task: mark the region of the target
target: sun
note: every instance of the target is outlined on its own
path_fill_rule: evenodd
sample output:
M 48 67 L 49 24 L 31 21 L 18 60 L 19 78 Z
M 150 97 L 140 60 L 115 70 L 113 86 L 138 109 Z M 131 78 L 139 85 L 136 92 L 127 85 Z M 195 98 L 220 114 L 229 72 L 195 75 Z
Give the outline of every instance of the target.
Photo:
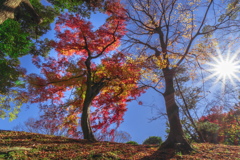
M 224 79 L 229 78 L 227 79 L 231 79 L 235 77 L 237 78 L 236 74 L 237 74 L 239 67 L 237 62 L 234 62 L 234 59 L 229 59 L 231 60 L 226 59 L 225 61 L 222 57 L 218 60 L 217 58 L 216 63 L 217 64 L 213 64 L 213 69 L 212 69 L 215 73 L 217 75 L 221 78 Z
M 217 51 L 218 55 L 213 57 L 212 58 L 212 62 L 208 63 L 209 69 L 207 70 L 211 73 L 207 78 L 207 79 L 211 79 L 215 78 L 215 83 L 222 82 L 223 84 L 221 85 L 225 85 L 230 83 L 234 85 L 236 85 L 235 81 L 240 82 L 240 52 L 232 53 L 229 51 L 225 54 L 221 54 L 220 50 Z

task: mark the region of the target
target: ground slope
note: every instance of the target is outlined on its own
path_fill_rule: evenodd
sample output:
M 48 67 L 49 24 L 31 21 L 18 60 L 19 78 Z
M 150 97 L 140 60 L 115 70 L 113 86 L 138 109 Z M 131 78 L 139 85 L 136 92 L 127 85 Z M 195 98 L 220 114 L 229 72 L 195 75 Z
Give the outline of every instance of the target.
M 159 152 L 155 152 L 158 150 L 158 146 L 150 145 L 135 145 L 119 143 L 103 142 L 99 142 L 93 143 L 83 140 L 72 139 L 63 137 L 46 135 L 31 133 L 24 132 L 6 131 L 0 131 L 0 159 L 67 159 L 71 159 L 75 160 L 81 159 L 85 159 L 89 160 L 94 159 L 127 159 L 131 160 L 136 159 L 148 160 L 172 159 L 170 160 L 179 159 L 197 159 L 201 160 L 206 159 L 214 159 L 218 160 L 223 159 L 240 160 L 240 146 L 221 145 L 217 145 L 205 143 L 199 144 L 193 144 L 194 152 L 189 155 L 181 155 L 181 153 L 174 153 L 170 150 L 166 150 Z

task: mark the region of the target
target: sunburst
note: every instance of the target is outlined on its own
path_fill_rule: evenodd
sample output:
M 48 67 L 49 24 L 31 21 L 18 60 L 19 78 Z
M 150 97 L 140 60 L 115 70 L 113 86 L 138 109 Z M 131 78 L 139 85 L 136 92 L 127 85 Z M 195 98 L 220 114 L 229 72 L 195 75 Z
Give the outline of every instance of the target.
M 230 50 L 225 54 L 221 54 L 221 52 L 218 48 L 217 51 L 217 56 L 212 57 L 212 62 L 207 63 L 209 68 L 208 70 L 211 74 L 206 78 L 207 80 L 215 78 L 215 80 L 214 84 L 218 84 L 216 83 L 221 82 L 224 87 L 227 83 L 228 84 L 236 85 L 236 82 L 240 82 L 240 50 L 234 53 L 230 52 Z

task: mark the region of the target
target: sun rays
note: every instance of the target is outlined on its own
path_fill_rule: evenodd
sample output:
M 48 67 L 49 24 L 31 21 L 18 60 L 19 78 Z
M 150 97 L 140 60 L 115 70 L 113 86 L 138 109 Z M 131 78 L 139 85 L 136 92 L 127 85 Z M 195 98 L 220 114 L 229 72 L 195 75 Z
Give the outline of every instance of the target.
M 207 77 L 206 76 L 206 80 L 214 79 L 214 84 L 219 84 L 219 82 L 221 82 L 223 87 L 227 85 L 228 84 L 230 84 L 234 86 L 239 82 L 240 82 L 240 50 L 235 51 L 237 52 L 230 51 L 230 48 L 225 54 L 219 49 L 217 49 L 217 56 L 212 57 L 212 61 L 208 63 L 207 62 L 208 67 L 207 71 L 211 74 Z

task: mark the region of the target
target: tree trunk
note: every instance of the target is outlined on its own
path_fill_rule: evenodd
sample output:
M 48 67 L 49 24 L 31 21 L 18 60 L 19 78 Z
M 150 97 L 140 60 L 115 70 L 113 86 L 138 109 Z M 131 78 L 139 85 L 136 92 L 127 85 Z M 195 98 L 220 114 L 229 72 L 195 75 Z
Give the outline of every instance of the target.
M 82 114 L 81 119 L 81 125 L 84 137 L 84 139 L 91 141 L 97 141 L 94 136 L 91 126 L 90 117 L 90 109 L 91 103 L 94 97 L 92 87 L 92 80 L 91 63 L 91 59 L 89 56 L 85 62 L 85 64 L 87 68 L 87 78 L 86 85 L 87 87 L 84 101 L 83 106 Z
M 91 126 L 90 119 L 90 110 L 91 102 L 91 98 L 87 97 L 86 97 L 85 101 L 84 101 L 82 113 L 81 120 L 81 125 L 84 137 L 84 139 L 95 142 L 96 141 L 97 141 L 94 136 Z
M 32 18 L 35 22 L 39 24 L 42 20 L 40 16 L 36 13 L 33 7 L 29 1 L 30 0 L 0 0 L 0 24 L 1 24 L 6 20 L 9 18 L 12 19 L 14 19 L 14 13 L 16 8 L 19 7 L 19 6 L 22 2 L 24 6 L 32 17 Z
M 105 84 L 103 81 L 103 79 L 98 82 L 100 83 L 93 82 L 92 79 L 91 61 L 91 56 L 89 56 L 85 62 L 85 64 L 87 68 L 87 76 L 86 85 L 87 87 L 84 101 L 82 113 L 81 120 L 81 125 L 84 137 L 84 139 L 94 142 L 98 140 L 96 140 L 91 127 L 90 116 L 90 109 L 92 101 L 99 93 L 102 88 L 103 88 Z
M 180 122 L 179 113 L 179 108 L 176 103 L 175 101 L 174 78 L 174 71 L 169 69 L 170 68 L 164 68 L 163 71 L 164 76 L 165 80 L 165 91 L 163 95 L 164 97 L 166 106 L 167 114 L 170 126 L 170 132 L 166 141 L 161 145 L 160 149 L 173 148 L 177 151 L 175 152 L 189 153 L 192 149 L 190 145 L 186 140 L 184 137 L 184 132 L 183 134 L 182 126 Z

